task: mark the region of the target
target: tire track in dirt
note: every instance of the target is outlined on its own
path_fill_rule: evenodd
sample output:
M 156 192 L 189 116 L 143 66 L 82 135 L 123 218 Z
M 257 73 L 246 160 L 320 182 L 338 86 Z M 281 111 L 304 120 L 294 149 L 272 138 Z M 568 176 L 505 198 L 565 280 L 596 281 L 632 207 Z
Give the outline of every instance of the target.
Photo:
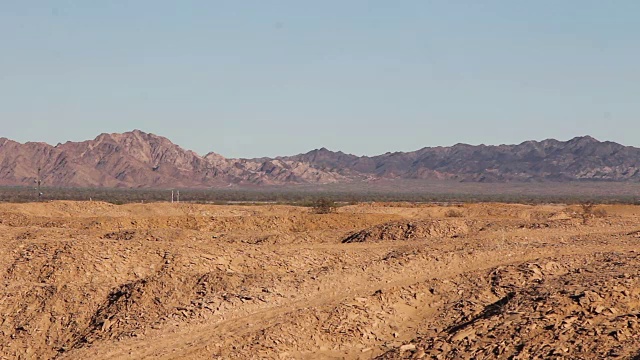
M 53 358 L 210 358 L 214 355 L 223 358 L 367 358 L 409 345 L 414 338 L 429 351 L 431 345 L 423 341 L 433 325 L 448 326 L 484 305 L 500 300 L 496 294 L 471 286 L 476 278 L 487 284 L 487 274 L 497 267 L 511 267 L 539 259 L 597 258 L 597 252 L 637 251 L 637 208 L 610 206 L 613 216 L 589 219 L 587 225 L 568 207 L 489 204 L 460 206 L 455 219 L 448 217 L 450 206 L 357 206 L 341 208 L 337 214 L 313 215 L 303 208 L 272 206 L 226 206 L 150 204 L 116 206 L 90 203 L 56 202 L 39 204 L 0 204 L 3 288 L 0 292 L 0 358 Z M 363 231 L 362 243 L 340 244 L 342 238 Z
M 527 250 L 518 252 L 508 251 L 473 254 L 473 261 L 466 255 L 457 254 L 439 261 L 419 261 L 404 265 L 407 271 L 383 278 L 383 283 L 366 284 L 366 278 L 358 277 L 347 278 L 343 276 L 343 282 L 365 284 L 354 287 L 338 287 L 329 294 L 312 294 L 308 298 L 239 318 L 230 319 L 213 325 L 207 324 L 196 325 L 187 331 L 168 334 L 158 334 L 158 341 L 151 341 L 151 347 L 148 338 L 138 346 L 135 341 L 123 341 L 119 350 L 104 353 L 95 349 L 105 359 L 125 358 L 129 357 L 142 358 L 210 358 L 217 348 L 240 347 L 240 341 L 252 334 L 299 317 L 300 313 L 312 308 L 327 312 L 340 304 L 358 297 L 367 297 L 379 290 L 383 292 L 396 288 L 403 288 L 437 279 L 446 279 L 463 274 L 503 266 L 561 256 L 573 256 L 615 251 L 639 251 L 640 246 L 622 246 L 615 244 L 605 244 L 592 249 L 577 245 L 570 245 L 560 249 L 545 249 L 532 252 Z M 361 350 L 356 349 L 356 354 L 346 354 L 342 351 L 333 352 L 327 351 L 329 357 L 337 353 L 352 359 L 362 356 Z M 247 353 L 236 354 L 230 352 L 219 355 L 223 358 L 228 357 L 243 358 Z M 423 269 L 422 272 L 408 276 L 404 274 L 418 268 Z M 367 358 L 374 355 L 373 351 L 363 356 Z M 399 340 L 410 340 L 410 335 Z M 81 356 L 82 352 L 70 355 Z M 211 346 L 212 342 L 219 346 Z

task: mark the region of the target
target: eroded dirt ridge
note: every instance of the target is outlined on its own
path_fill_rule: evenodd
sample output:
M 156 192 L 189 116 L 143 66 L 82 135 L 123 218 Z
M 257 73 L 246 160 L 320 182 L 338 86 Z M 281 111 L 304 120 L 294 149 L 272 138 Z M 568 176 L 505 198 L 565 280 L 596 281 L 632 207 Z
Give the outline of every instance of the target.
M 633 358 L 640 355 L 640 247 L 638 243 L 640 208 L 631 206 L 605 206 L 595 215 L 584 216 L 580 207 L 485 204 L 456 207 L 402 204 L 364 204 L 340 208 L 336 214 L 317 215 L 304 208 L 281 206 L 206 206 L 186 204 L 113 205 L 101 203 L 58 202 L 34 204 L 0 204 L 2 294 L 0 298 L 0 359 L 142 358 L 239 359 L 398 359 L 566 358 L 573 359 Z

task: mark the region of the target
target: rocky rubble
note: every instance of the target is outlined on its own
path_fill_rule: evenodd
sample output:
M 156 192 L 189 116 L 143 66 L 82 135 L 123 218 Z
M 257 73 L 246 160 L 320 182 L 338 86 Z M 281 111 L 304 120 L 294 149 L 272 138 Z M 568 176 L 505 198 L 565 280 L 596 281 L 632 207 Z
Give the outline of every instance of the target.
M 637 355 L 640 349 L 640 256 L 633 254 L 605 253 L 592 258 L 521 264 L 494 269 L 483 278 L 476 279 L 477 284 L 465 283 L 457 290 L 470 294 L 478 294 L 484 286 L 491 290 L 497 300 L 490 302 L 473 299 L 461 299 L 448 308 L 442 309 L 441 321 L 434 327 L 425 329 L 425 334 L 413 341 L 415 348 L 407 349 L 397 348 L 379 357 L 379 359 L 419 359 L 423 358 L 446 359 L 595 359 L 627 358 Z
M 33 204 L 0 204 L 0 359 L 146 358 L 239 359 L 263 358 L 300 359 L 443 358 L 628 358 L 640 352 L 637 324 L 640 302 L 638 225 L 640 208 L 633 206 L 606 206 L 608 216 L 587 221 L 558 215 L 566 206 L 544 205 L 465 204 L 459 208 L 465 217 L 446 217 L 449 207 L 434 205 L 388 205 L 344 206 L 334 214 L 312 215 L 308 208 L 285 206 L 221 206 L 186 204 L 133 204 L 117 206 L 94 202 L 54 202 Z M 341 243 L 350 233 L 363 242 Z
M 468 222 L 460 220 L 429 220 L 425 221 L 393 222 L 378 225 L 352 234 L 342 240 L 343 243 L 372 242 L 390 240 L 405 240 L 418 239 L 432 237 L 445 237 L 449 238 L 461 236 L 469 233 L 470 229 Z

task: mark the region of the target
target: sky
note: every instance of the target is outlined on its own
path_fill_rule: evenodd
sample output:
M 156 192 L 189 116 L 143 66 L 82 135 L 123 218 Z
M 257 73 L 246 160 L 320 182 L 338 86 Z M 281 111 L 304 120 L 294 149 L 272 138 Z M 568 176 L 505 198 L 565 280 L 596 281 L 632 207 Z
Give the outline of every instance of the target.
M 640 147 L 640 1 L 634 0 L 500 0 L 308 1 L 122 0 L 3 0 L 0 4 L 0 136 L 20 141 L 42 141 L 50 143 L 91 139 L 104 132 L 121 132 L 137 129 L 164 136 L 181 146 L 203 154 L 213 151 L 228 157 L 249 157 L 291 155 L 322 147 L 360 155 L 370 155 L 460 143 L 497 144 L 554 138 L 564 140 L 583 135 Z

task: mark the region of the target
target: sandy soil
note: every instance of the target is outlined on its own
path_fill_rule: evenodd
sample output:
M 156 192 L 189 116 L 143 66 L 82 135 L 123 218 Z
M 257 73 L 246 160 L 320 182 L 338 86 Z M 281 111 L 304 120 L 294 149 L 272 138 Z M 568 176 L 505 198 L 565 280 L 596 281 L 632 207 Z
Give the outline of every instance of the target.
M 0 290 L 0 359 L 119 359 L 142 358 L 177 359 L 401 359 L 564 358 L 571 359 L 640 358 L 640 206 L 602 206 L 598 216 L 583 217 L 581 207 L 478 204 L 453 207 L 405 204 L 362 204 L 340 208 L 336 214 L 311 214 L 307 208 L 283 206 L 215 206 L 184 204 L 135 204 L 118 206 L 99 202 L 56 202 L 36 204 L 0 204 L 0 271 L 3 285 Z

